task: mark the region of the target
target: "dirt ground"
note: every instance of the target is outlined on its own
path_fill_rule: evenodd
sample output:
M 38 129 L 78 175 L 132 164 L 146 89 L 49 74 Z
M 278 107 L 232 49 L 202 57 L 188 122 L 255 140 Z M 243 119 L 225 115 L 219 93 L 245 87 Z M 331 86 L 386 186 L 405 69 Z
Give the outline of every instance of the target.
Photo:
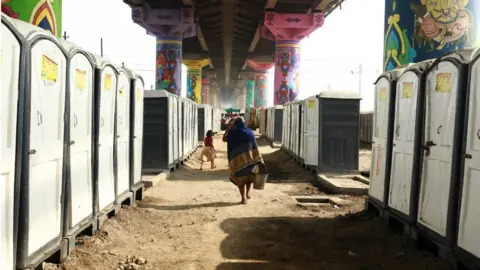
M 261 150 L 272 175 L 264 190 L 252 192 L 252 198 L 247 205 L 239 205 L 240 197 L 235 186 L 229 182 L 227 175 L 226 146 L 217 134 L 215 142 L 218 157 L 216 169 L 211 170 L 205 165 L 203 171 L 199 171 L 199 162 L 195 160 L 190 161 L 178 170 L 172 173 L 171 178 L 146 191 L 146 198 L 135 207 L 124 209 L 115 217 L 107 221 L 102 229 L 94 237 L 85 237 L 79 241 L 76 251 L 61 265 L 49 268 L 76 269 L 174 269 L 185 270 L 214 269 L 218 270 L 257 269 L 287 270 L 302 269 L 352 270 L 403 269 L 433 269 L 437 270 L 448 269 L 446 265 L 426 252 L 417 249 L 402 237 L 389 231 L 380 220 L 362 211 L 364 198 L 342 196 L 353 203 L 347 206 L 318 205 L 310 206 L 299 205 L 291 196 L 304 195 L 317 195 L 322 194 L 309 183 L 314 176 L 291 161 L 290 157 L 282 151 L 272 149 L 260 140 Z

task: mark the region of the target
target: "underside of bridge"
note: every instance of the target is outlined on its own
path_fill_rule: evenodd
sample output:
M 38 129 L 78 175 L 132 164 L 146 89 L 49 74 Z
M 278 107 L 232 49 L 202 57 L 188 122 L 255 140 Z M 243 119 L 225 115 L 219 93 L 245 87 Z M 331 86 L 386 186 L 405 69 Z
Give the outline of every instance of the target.
M 170 11 L 177 10 L 188 10 L 193 11 L 193 21 L 191 25 L 196 28 L 193 34 L 189 32 L 183 32 L 182 60 L 200 60 L 209 59 L 210 63 L 202 68 L 202 75 L 210 80 L 210 89 L 214 88 L 221 89 L 223 99 L 230 97 L 235 94 L 235 90 L 244 85 L 244 79 L 248 79 L 254 71 L 247 63 L 247 59 L 257 62 L 273 63 L 275 58 L 275 39 L 275 34 L 262 28 L 265 23 L 266 13 L 285 14 L 321 14 L 325 17 L 342 4 L 343 0 L 182 0 L 124 0 L 132 9 L 132 17 L 135 22 L 146 28 L 148 33 L 158 36 L 160 32 L 154 31 L 164 26 L 152 23 L 146 26 L 147 19 L 142 23 L 135 19 L 135 9 L 150 10 L 166 10 Z M 292 24 L 300 20 L 291 16 L 285 20 Z M 157 19 L 161 19 L 159 13 L 156 13 Z

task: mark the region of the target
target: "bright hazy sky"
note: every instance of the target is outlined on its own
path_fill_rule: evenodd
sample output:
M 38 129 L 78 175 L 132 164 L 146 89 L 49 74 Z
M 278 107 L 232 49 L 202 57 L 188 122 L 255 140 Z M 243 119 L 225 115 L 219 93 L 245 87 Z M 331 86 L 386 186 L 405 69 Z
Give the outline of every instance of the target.
M 327 89 L 359 91 L 359 76 L 350 72 L 357 71 L 360 63 L 363 67 L 363 74 L 361 78 L 362 98 L 362 111 L 373 110 L 373 83 L 382 69 L 384 16 L 384 0 L 346 0 L 340 9 L 335 10 L 326 20 L 324 26 L 312 34 L 302 42 L 302 51 L 301 88 L 299 98 L 305 98 Z M 124 62 L 127 67 L 142 75 L 148 88 L 155 83 L 155 38 L 147 35 L 145 30 L 131 21 L 131 9 L 120 0 L 69 0 L 63 2 L 63 29 L 70 36 L 69 40 L 94 53 L 100 54 L 100 38 L 103 37 L 104 45 L 104 56 L 118 64 Z M 271 75 L 267 102 L 270 106 L 273 102 L 273 74 Z M 184 84 L 182 91 L 186 92 L 185 79 L 185 74 L 182 75 Z

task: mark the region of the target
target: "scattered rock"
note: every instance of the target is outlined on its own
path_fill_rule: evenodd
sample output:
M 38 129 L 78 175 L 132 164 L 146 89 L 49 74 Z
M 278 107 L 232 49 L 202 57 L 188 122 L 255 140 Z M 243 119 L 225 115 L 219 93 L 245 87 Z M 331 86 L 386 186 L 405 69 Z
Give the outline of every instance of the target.
M 137 264 L 139 265 L 143 265 L 147 263 L 147 261 L 143 258 L 142 257 L 138 257 L 136 261 Z

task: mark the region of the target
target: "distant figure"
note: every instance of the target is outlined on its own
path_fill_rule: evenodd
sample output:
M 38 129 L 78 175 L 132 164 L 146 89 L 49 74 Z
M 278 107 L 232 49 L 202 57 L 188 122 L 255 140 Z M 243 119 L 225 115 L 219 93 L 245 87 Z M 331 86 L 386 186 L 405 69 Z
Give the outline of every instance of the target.
M 251 130 L 246 127 L 243 118 L 239 117 L 232 122 L 230 122 L 223 137 L 223 141 L 227 143 L 227 149 L 229 165 L 230 177 L 231 182 L 235 184 L 239 189 L 241 197 L 241 203 L 246 205 L 247 199 L 251 199 L 250 192 L 253 183 L 260 170 L 260 166 L 265 166 L 263 159 L 259 151 L 255 136 Z
M 214 160 L 216 156 L 215 153 L 215 149 L 213 145 L 213 134 L 212 130 L 208 130 L 204 139 L 204 146 L 201 153 L 200 158 L 201 161 L 200 170 L 202 170 L 204 160 L 203 159 L 204 155 L 207 159 L 207 163 L 209 160 L 211 164 L 211 169 L 213 169 L 216 167 L 214 163 Z

